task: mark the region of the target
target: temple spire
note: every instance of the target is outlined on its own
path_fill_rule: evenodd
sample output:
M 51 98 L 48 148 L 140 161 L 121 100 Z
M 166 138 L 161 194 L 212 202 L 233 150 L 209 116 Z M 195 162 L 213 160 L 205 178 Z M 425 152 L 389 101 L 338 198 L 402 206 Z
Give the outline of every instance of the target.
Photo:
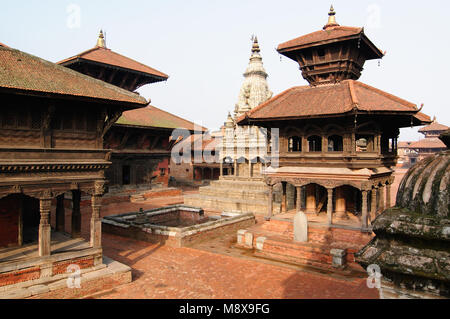
M 333 5 L 331 5 L 330 10 L 328 14 L 328 20 L 327 24 L 322 28 L 325 29 L 326 29 L 330 27 L 339 26 L 339 25 L 336 21 L 335 14 L 336 16 L 336 12 L 334 10 Z
M 258 52 L 259 54 L 260 50 L 260 49 L 258 41 L 256 36 L 251 37 L 253 38 L 253 40 L 252 53 Z
M 98 47 L 105 48 L 106 48 L 106 43 L 104 37 L 103 32 L 101 29 L 100 32 L 97 42 L 96 46 Z

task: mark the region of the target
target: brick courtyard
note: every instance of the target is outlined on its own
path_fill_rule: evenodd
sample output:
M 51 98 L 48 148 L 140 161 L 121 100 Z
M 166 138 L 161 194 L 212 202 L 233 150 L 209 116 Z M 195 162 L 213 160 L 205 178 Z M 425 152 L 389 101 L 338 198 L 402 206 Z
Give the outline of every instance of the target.
M 275 262 L 251 256 L 229 244 L 236 234 L 203 243 L 190 248 L 173 248 L 103 233 L 104 254 L 132 268 L 133 282 L 110 290 L 96 293 L 91 298 L 121 299 L 138 298 L 166 298 L 170 299 L 201 298 L 230 298 L 234 299 L 259 298 L 273 299 L 282 298 L 296 299 L 357 298 L 369 299 L 378 298 L 378 290 L 367 288 L 365 274 L 339 274 Z M 136 211 L 140 208 L 149 209 L 182 202 L 182 196 L 177 196 L 150 200 L 137 203 L 120 203 L 105 205 L 102 209 L 102 216 L 132 211 Z M 90 207 L 82 207 L 82 233 L 85 238 L 89 238 L 89 225 Z M 397 170 L 396 181 L 392 190 L 394 199 L 404 170 Z

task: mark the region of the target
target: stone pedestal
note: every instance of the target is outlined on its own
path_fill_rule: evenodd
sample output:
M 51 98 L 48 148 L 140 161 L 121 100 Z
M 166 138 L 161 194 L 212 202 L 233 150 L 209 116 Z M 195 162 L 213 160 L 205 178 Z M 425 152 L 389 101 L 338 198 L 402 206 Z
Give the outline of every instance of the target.
M 297 242 L 307 242 L 308 240 L 308 222 L 307 217 L 304 212 L 300 211 L 294 216 L 294 241 Z

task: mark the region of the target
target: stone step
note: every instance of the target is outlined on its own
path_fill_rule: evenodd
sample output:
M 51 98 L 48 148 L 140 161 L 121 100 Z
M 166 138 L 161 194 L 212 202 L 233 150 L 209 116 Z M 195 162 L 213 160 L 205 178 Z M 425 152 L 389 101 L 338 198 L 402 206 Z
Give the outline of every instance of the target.
M 1 292 L 0 293 L 0 299 L 21 299 L 26 298 L 56 290 L 68 288 L 67 278 L 69 274 L 62 274 L 57 276 L 51 277 L 38 283 L 35 281 L 25 282 L 19 287 Z M 91 281 L 107 277 L 115 274 L 130 273 L 130 280 L 131 278 L 131 268 L 125 265 L 111 259 L 103 255 L 103 263 L 89 269 L 85 269 L 81 270 L 80 281 L 81 286 L 85 283 Z
M 196 207 L 200 207 L 204 209 L 209 209 L 223 211 L 238 211 L 255 213 L 260 214 L 267 214 L 267 201 L 262 201 L 248 200 L 244 198 L 240 199 L 227 198 L 216 196 L 208 196 L 197 194 L 193 194 L 189 195 L 184 195 L 184 204 Z M 279 204 L 274 204 L 274 211 L 279 211 Z
M 214 187 L 219 188 L 229 189 L 244 188 L 248 190 L 254 190 L 267 191 L 267 187 L 265 183 L 261 181 L 244 181 L 234 180 L 230 181 L 224 180 L 219 180 L 215 181 L 212 181 L 210 185 L 210 186 Z
M 237 187 L 233 189 L 228 189 L 224 193 L 224 189 L 220 189 L 212 187 L 203 187 L 205 188 L 200 188 L 199 193 L 201 195 L 216 197 L 224 197 L 238 199 L 245 199 L 257 201 L 267 201 L 268 195 L 267 191 L 250 190 L 243 188 Z
M 343 250 L 347 253 L 341 260 L 347 267 L 357 271 L 364 271 L 359 265 L 355 263 L 354 254 L 360 248 L 349 247 L 348 243 L 337 242 L 327 243 L 308 242 L 304 243 L 295 242 L 282 236 L 270 235 L 266 233 L 250 232 L 250 231 L 245 234 L 251 233 L 253 253 L 257 256 L 285 262 L 301 265 L 311 266 L 331 270 L 337 269 L 333 263 L 333 259 L 332 250 L 337 249 L 341 251 Z M 239 242 L 239 238 L 237 247 L 246 248 L 250 248 L 247 243 Z
M 363 246 L 369 242 L 374 237 L 370 234 L 364 233 L 358 231 L 332 228 L 317 226 L 309 224 L 308 233 L 308 241 L 310 242 L 324 244 L 338 242 L 347 243 L 349 248 Z M 290 239 L 293 239 L 293 223 L 286 221 L 280 221 L 272 219 L 261 226 L 261 229 L 271 232 L 277 233 Z

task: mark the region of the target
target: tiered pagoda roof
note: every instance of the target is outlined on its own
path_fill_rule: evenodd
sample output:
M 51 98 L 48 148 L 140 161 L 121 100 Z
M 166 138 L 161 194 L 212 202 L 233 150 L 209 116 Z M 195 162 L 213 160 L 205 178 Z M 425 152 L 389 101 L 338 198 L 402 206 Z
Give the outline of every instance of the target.
M 148 105 L 147 100 L 137 94 L 77 72 L 29 54 L 15 49 L 4 47 L 0 47 L 0 92 L 13 90 L 16 92 L 30 95 L 43 96 L 52 96 L 61 98 L 68 97 L 84 99 L 96 100 L 122 105 L 128 108 L 138 108 Z
M 194 123 L 177 116 L 151 105 L 144 108 L 124 112 L 115 125 L 122 125 L 142 127 L 148 128 L 177 129 L 175 128 L 185 129 L 192 131 L 199 128 L 203 131 L 207 131 L 207 129 L 201 126 L 195 127 Z
M 450 128 L 449 127 L 445 125 L 441 124 L 436 121 L 433 121 L 431 124 L 420 129 L 419 128 L 419 132 L 423 132 L 438 131 L 445 131 Z
M 322 30 L 311 33 L 283 43 L 278 46 L 278 52 L 298 62 L 303 76 L 311 84 L 307 86 L 297 86 L 285 91 L 246 113 L 237 119 L 239 125 L 257 124 L 265 121 L 331 117 L 355 114 L 373 114 L 398 116 L 396 122 L 399 127 L 423 125 L 431 122 L 430 118 L 419 110 L 415 104 L 358 81 L 365 61 L 383 57 L 383 53 L 365 36 L 363 28 L 345 27 L 341 26 L 336 22 L 334 10 L 331 6 L 328 22 Z
M 101 30 L 96 46 L 93 48 L 61 61 L 57 63 L 80 72 L 103 80 L 131 91 L 133 91 L 146 84 L 168 80 L 168 75 L 148 66 L 108 49 L 106 45 L 102 31 Z M 116 75 L 115 71 L 119 71 L 123 74 Z M 126 76 L 131 73 L 134 76 Z
M 356 113 L 361 114 L 367 113 L 391 114 L 395 113 L 400 114 L 412 114 L 415 126 L 421 123 L 430 123 L 430 118 L 426 115 L 418 111 L 417 105 L 358 81 L 350 80 L 345 80 L 336 84 L 318 86 L 314 87 L 308 86 L 299 86 L 291 88 L 285 91 L 243 115 L 237 120 L 241 124 L 246 124 L 254 120 L 267 121 L 281 118 L 286 119 L 295 119 L 352 114 Z M 410 125 L 410 122 L 405 124 Z

